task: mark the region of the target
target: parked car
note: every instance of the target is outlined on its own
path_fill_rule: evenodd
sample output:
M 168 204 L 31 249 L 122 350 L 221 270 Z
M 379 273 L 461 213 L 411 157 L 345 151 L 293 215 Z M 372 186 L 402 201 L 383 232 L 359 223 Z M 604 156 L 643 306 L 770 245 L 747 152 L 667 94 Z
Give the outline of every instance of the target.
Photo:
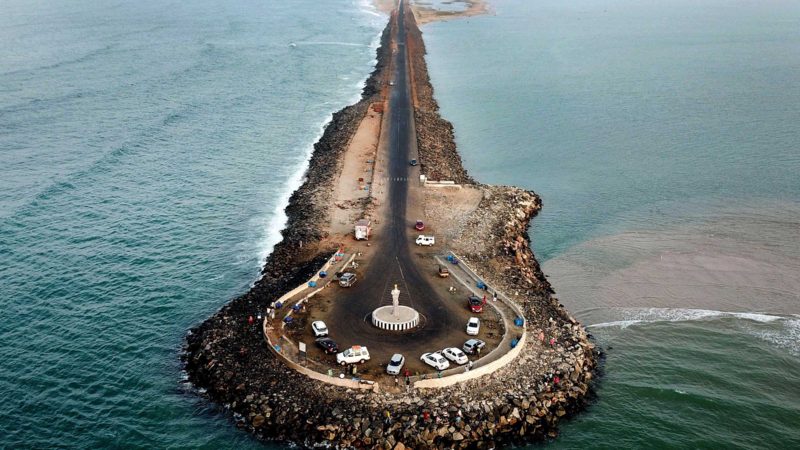
M 480 328 L 480 321 L 477 317 L 473 317 L 469 319 L 469 320 L 466 327 L 466 332 L 468 335 L 475 336 L 479 334 Z
M 435 237 L 431 236 L 419 235 L 415 242 L 417 245 L 426 246 L 433 246 L 435 243 Z
M 437 352 L 431 353 L 426 353 L 421 356 L 421 360 L 425 363 L 431 366 L 440 371 L 449 368 L 449 363 L 441 354 Z
M 402 354 L 394 354 L 391 358 L 387 366 L 386 370 L 389 375 L 399 375 L 401 370 L 404 365 L 405 359 Z
M 418 162 L 416 159 L 411 159 L 410 161 L 410 165 L 413 166 L 417 166 Z
M 323 337 L 315 340 L 316 344 L 327 354 L 332 354 L 338 352 L 338 347 L 336 343 L 331 339 L 327 337 Z
M 366 346 L 353 346 L 340 353 L 337 354 L 337 363 L 343 365 L 350 364 L 363 363 L 370 359 L 370 355 Z
M 347 272 L 342 274 L 339 278 L 339 285 L 342 287 L 350 287 L 354 285 L 357 280 L 356 274 L 349 272 Z
M 328 329 L 326 325 L 323 321 L 314 321 L 311 326 L 314 333 L 315 337 L 323 337 L 328 335 L 329 333 Z
M 468 339 L 464 344 L 461 349 L 467 354 L 476 354 L 485 347 L 485 342 L 479 339 Z
M 438 276 L 441 278 L 445 278 L 449 277 L 449 270 L 447 267 L 443 266 L 439 265 L 441 266 L 438 266 Z
M 453 347 L 443 349 L 442 353 L 447 359 L 458 364 L 462 365 L 468 363 L 468 358 L 466 354 L 460 349 Z
M 417 220 L 415 224 L 415 229 L 418 231 L 423 231 L 425 228 L 423 221 L 419 220 Z
M 475 295 L 468 296 L 468 306 L 471 312 L 476 313 L 481 313 L 486 302 L 485 300 Z

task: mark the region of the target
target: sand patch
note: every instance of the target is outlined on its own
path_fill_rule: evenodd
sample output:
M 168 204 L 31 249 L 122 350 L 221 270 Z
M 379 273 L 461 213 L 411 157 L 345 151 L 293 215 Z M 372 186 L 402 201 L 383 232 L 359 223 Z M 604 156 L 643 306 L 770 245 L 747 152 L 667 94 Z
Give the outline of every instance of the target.
M 334 202 L 331 208 L 331 217 L 330 230 L 333 235 L 345 235 L 352 232 L 354 223 L 363 216 L 365 208 L 370 200 L 370 194 L 375 179 L 376 161 L 378 154 L 378 142 L 381 128 L 382 114 L 375 112 L 371 107 L 362 120 L 347 149 L 343 158 L 342 167 L 336 180 L 333 195 Z
M 620 312 L 633 308 L 663 308 L 696 309 L 744 313 L 754 312 L 787 315 L 800 313 L 800 245 L 797 239 L 800 226 L 800 212 L 786 208 L 781 210 L 764 210 L 757 214 L 728 211 L 715 214 L 715 218 L 703 222 L 655 230 L 630 231 L 588 241 L 545 263 L 545 271 L 565 304 L 574 309 L 580 318 L 592 323 L 626 319 Z

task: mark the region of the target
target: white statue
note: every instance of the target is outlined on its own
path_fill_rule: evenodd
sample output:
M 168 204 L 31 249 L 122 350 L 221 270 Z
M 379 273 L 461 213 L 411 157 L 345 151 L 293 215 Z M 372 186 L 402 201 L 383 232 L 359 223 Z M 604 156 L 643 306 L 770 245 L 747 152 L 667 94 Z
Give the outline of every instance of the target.
M 392 311 L 392 315 L 395 315 L 399 301 L 400 290 L 398 289 L 396 283 L 393 290 L 391 291 L 393 308 Z

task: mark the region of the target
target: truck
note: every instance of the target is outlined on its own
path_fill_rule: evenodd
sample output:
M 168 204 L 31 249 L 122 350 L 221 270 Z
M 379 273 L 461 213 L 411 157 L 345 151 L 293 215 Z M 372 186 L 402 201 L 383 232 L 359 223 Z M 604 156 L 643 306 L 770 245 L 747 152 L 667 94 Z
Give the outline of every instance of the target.
M 367 219 L 361 219 L 356 222 L 355 227 L 354 234 L 356 240 L 368 240 L 371 234 L 371 221 Z

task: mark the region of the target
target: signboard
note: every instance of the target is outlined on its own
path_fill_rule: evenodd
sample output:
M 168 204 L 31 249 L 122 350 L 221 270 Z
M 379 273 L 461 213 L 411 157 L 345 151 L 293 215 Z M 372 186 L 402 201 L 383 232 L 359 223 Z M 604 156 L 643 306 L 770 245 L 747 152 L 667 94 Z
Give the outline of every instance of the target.
M 298 343 L 299 352 L 303 354 L 307 353 L 306 352 L 306 344 L 302 342 Z

